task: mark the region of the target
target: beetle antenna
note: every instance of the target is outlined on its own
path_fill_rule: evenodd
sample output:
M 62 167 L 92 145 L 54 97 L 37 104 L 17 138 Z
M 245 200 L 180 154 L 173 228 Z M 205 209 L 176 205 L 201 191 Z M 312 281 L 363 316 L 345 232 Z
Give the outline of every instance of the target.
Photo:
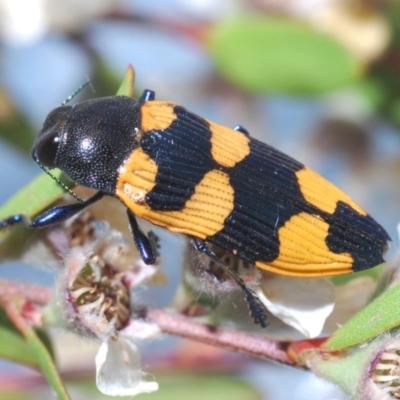
M 63 106 L 70 102 L 73 98 L 85 88 L 91 82 L 89 78 L 87 78 L 86 82 L 77 88 L 76 91 L 66 98 L 61 104 L 61 106 Z
M 53 175 L 39 160 L 39 159 L 35 157 L 35 161 L 42 170 L 54 180 L 65 190 L 77 200 L 78 202 L 83 203 L 84 201 L 72 190 L 66 185 L 58 178 Z

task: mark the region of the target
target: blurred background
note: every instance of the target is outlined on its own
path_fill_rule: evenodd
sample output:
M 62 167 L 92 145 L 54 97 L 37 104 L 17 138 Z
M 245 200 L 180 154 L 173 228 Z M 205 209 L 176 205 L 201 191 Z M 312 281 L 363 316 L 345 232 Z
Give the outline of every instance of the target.
M 136 69 L 136 97 L 146 88 L 155 90 L 157 99 L 174 101 L 207 118 L 229 126 L 241 124 L 255 137 L 261 139 L 314 169 L 333 182 L 371 213 L 387 229 L 393 240 L 388 258 L 394 257 L 398 247 L 397 225 L 400 221 L 400 21 L 400 3 L 396 0 L 138 0 L 62 0 L 0 0 L 0 204 L 42 172 L 30 158 L 29 149 L 48 112 L 57 106 L 89 77 L 93 84 L 72 101 L 115 94 L 129 63 Z M 209 388 L 208 398 L 303 399 L 346 399 L 340 391 L 304 372 L 272 364 L 251 361 L 214 350 L 205 350 L 199 345 L 166 340 L 149 346 L 147 364 L 157 379 L 168 369 L 171 373 L 160 380 L 161 390 L 156 396 L 183 398 L 185 388 L 192 396 L 193 384 Z M 37 375 L 7 363 L 0 371 L 0 389 L 14 390 L 23 377 L 30 392 L 27 398 L 42 397 L 45 389 Z M 1 268 L 0 276 L 51 285 L 55 282 L 53 274 L 12 263 Z M 169 251 L 163 252 L 168 278 L 172 281 L 179 278 L 177 255 L 180 242 L 167 238 Z M 194 371 L 190 378 L 179 378 L 181 363 L 197 353 L 209 354 L 217 371 L 210 376 L 204 375 L 210 364 L 209 358 L 197 359 L 185 369 Z M 82 371 L 93 371 L 93 357 L 82 361 Z M 171 293 L 160 290 L 154 302 L 167 301 Z M 84 398 L 78 384 L 75 398 Z M 159 375 L 154 371 L 152 362 L 159 366 Z M 82 343 L 82 349 L 91 343 Z

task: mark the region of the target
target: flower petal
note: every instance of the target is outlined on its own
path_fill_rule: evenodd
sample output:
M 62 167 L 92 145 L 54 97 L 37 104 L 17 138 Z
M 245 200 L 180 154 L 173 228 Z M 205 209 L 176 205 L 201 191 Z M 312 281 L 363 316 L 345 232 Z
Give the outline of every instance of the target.
M 271 274 L 267 279 L 263 280 L 259 288 L 255 290 L 260 299 L 272 314 L 310 338 L 318 336 L 321 332 L 325 321 L 332 311 L 334 306 L 334 286 L 330 281 L 324 278 L 301 279 Z
M 112 338 L 103 342 L 96 357 L 96 383 L 99 390 L 103 393 L 110 396 L 134 396 L 143 393 L 150 393 L 158 390 L 158 383 L 154 381 L 148 381 L 144 380 L 146 374 L 141 370 L 140 357 L 136 345 L 131 341 L 121 338 Z

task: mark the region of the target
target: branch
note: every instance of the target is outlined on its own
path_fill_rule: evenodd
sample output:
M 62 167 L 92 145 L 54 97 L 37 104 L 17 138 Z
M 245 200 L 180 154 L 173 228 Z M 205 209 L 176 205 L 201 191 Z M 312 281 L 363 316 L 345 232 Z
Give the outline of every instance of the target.
M 24 299 L 27 301 L 41 305 L 47 305 L 51 298 L 53 291 L 52 289 L 42 286 L 30 284 L 22 283 L 21 282 L 3 279 L 0 278 L 0 298 L 9 299 L 15 297 L 19 297 Z
M 294 362 L 289 357 L 286 351 L 287 343 L 271 339 L 259 334 L 249 333 L 221 327 L 215 327 L 198 322 L 189 317 L 168 313 L 165 309 L 147 308 L 144 312 L 144 317 L 151 322 L 157 324 L 164 333 L 174 335 L 230 350 L 253 357 L 264 359 L 274 360 L 282 363 L 294 365 Z

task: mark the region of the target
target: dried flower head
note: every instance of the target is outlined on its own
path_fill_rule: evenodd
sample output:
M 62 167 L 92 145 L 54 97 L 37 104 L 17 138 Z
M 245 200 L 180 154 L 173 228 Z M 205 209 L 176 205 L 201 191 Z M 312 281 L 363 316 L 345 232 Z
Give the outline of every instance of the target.
M 116 334 L 116 331 L 124 327 L 128 323 L 130 315 L 130 295 L 129 288 L 124 281 L 124 274 L 116 270 L 97 254 L 89 251 L 85 254 L 80 253 L 79 250 L 74 249 L 65 261 L 68 267 L 67 273 L 68 277 L 65 281 L 62 290 L 64 304 L 68 322 L 77 330 L 90 336 L 94 336 L 102 339 Z
M 400 347 L 396 347 L 392 345 L 385 348 L 377 360 L 371 377 L 376 386 L 385 394 L 394 399 L 400 399 Z
M 92 254 L 89 258 L 86 266 L 80 271 L 72 285 L 70 290 L 71 300 L 75 302 L 76 307 L 79 314 L 84 314 L 103 315 L 109 323 L 113 323 L 116 329 L 118 330 L 125 326 L 129 318 L 130 297 L 128 288 L 124 283 L 120 272 L 116 271 L 101 258 L 97 255 Z
M 135 287 L 158 271 L 158 266 L 149 266 L 144 264 L 140 258 L 132 241 L 127 239 L 121 232 L 111 228 L 109 224 L 98 220 L 95 213 L 90 209 L 49 232 L 49 239 L 53 246 L 64 258 L 64 273 L 59 286 L 62 306 L 68 322 L 77 331 L 102 340 L 114 336 L 128 324 L 131 316 L 131 288 Z

